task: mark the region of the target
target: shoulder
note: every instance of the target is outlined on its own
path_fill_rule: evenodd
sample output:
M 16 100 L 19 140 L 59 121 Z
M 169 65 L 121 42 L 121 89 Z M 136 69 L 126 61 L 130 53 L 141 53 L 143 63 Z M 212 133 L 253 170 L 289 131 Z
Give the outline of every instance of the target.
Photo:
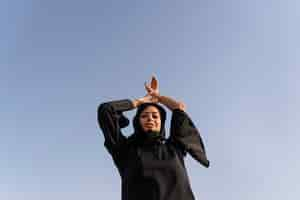
M 187 153 L 184 147 L 178 142 L 177 141 L 170 138 L 169 137 L 166 141 L 166 145 L 181 157 L 182 157 L 182 158 L 186 156 Z

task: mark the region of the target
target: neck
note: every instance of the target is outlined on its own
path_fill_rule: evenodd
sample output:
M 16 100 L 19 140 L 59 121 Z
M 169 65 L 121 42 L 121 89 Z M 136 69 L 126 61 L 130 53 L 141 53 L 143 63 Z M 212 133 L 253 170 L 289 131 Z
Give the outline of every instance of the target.
M 151 130 L 144 133 L 146 134 L 148 138 L 154 138 L 161 137 L 161 135 L 159 131 L 153 131 Z

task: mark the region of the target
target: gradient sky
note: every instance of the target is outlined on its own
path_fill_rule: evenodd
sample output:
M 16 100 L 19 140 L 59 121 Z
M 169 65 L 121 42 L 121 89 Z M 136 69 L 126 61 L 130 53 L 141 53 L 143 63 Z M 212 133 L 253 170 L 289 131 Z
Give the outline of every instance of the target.
M 103 145 L 104 140 L 96 120 L 96 108 L 101 102 L 119 99 L 140 97 L 144 95 L 143 83 L 155 74 L 159 80 L 161 94 L 170 96 L 187 103 L 187 111 L 200 130 L 205 143 L 211 166 L 208 170 L 188 156 L 186 160 L 191 184 L 197 200 L 213 200 L 217 199 L 236 200 L 297 200 L 300 195 L 299 125 L 300 121 L 300 95 L 297 89 L 299 85 L 300 21 L 300 2 L 296 0 L 254 0 L 242 1 L 238 0 L 216 1 L 193 0 L 181 1 L 177 0 L 153 1 L 138 0 L 134 1 L 98 0 L 83 1 L 75 0 L 0 0 L 0 92 L 1 96 L 0 117 L 0 199 L 9 200 L 121 199 L 119 175 Z M 133 130 L 130 126 L 124 130 L 125 135 L 130 135 Z M 126 116 L 132 117 L 135 111 L 129 111 Z

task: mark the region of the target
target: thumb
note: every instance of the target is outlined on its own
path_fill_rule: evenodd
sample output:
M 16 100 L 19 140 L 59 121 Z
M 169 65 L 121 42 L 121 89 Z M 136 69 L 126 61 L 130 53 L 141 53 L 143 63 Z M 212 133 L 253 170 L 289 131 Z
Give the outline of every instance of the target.
M 153 91 L 151 87 L 145 82 L 144 87 L 145 85 L 145 88 L 149 94 L 150 93 Z

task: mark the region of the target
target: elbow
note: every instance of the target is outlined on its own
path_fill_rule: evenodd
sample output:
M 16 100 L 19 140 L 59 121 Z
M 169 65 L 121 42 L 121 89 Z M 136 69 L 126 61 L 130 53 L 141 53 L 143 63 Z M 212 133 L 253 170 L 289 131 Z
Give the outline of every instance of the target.
M 106 103 L 103 103 L 99 105 L 97 111 L 98 116 L 100 116 L 102 112 L 106 109 L 107 106 Z
M 182 111 L 186 111 L 186 107 L 185 103 L 181 102 L 178 102 L 178 104 L 176 108 L 177 109 L 178 109 Z
M 107 107 L 107 103 L 101 103 L 98 107 L 97 112 L 99 113 L 106 109 Z
M 104 117 L 109 110 L 110 106 L 108 103 L 103 103 L 99 105 L 97 111 L 98 121 Z
M 111 110 L 112 109 L 112 105 L 110 103 L 104 102 L 106 103 L 102 103 L 99 105 L 97 110 L 98 114 L 103 113 L 104 113 Z

